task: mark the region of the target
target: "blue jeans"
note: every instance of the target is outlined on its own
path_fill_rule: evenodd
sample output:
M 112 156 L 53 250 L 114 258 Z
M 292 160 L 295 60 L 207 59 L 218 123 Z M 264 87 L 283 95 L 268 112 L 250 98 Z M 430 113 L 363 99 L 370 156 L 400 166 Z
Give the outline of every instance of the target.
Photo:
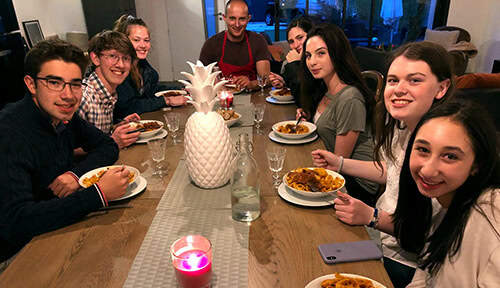
M 395 288 L 403 288 L 407 286 L 411 281 L 415 273 L 416 269 L 385 257 L 383 259 L 384 266 Z

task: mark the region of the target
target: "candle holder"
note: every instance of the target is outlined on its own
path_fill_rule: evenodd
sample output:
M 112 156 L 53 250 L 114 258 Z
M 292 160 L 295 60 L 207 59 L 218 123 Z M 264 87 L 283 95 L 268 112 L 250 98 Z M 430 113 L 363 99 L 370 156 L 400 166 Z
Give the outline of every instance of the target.
M 232 109 L 233 97 L 233 93 L 229 91 L 225 90 L 222 90 L 219 94 L 220 104 L 221 108 L 225 110 L 229 110 Z
M 189 235 L 176 240 L 171 247 L 171 254 L 176 277 L 177 279 L 178 287 L 185 288 L 207 288 L 212 286 L 212 255 L 211 242 L 205 237 L 198 235 Z

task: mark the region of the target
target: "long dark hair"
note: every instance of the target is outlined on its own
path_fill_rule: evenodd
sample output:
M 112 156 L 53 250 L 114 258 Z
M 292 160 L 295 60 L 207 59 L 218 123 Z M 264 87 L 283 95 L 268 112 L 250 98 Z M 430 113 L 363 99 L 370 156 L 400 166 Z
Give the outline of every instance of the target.
M 308 32 L 313 26 L 313 24 L 311 20 L 306 16 L 300 16 L 298 17 L 293 19 L 289 24 L 286 30 L 286 35 L 288 40 L 288 35 L 291 29 L 296 27 L 301 29 L 305 32 L 308 33 Z
M 314 27 L 308 32 L 307 38 L 303 45 L 300 74 L 301 84 L 301 90 L 300 101 L 305 112 L 312 118 L 319 103 L 327 91 L 327 85 L 323 79 L 315 79 L 307 67 L 306 62 L 306 47 L 307 43 L 311 37 L 317 36 L 321 37 L 326 44 L 331 61 L 340 81 L 348 85 L 356 87 L 362 94 L 365 101 L 366 113 L 367 122 L 371 122 L 375 101 L 374 96 L 366 85 L 356 61 L 354 58 L 350 44 L 343 31 L 336 25 L 324 23 Z
M 115 21 L 113 29 L 114 30 L 122 33 L 129 37 L 130 31 L 131 26 L 135 25 L 145 27 L 150 35 L 150 30 L 146 24 L 141 18 L 137 18 L 131 15 L 124 14 L 120 18 Z M 138 61 L 139 60 L 135 61 L 131 68 L 130 74 L 133 81 L 138 89 L 142 88 L 142 73 L 138 65 Z
M 472 209 L 477 209 L 480 213 L 484 213 L 477 203 L 478 198 L 489 188 L 500 188 L 500 159 L 495 127 L 492 121 L 484 110 L 478 105 L 468 101 L 453 102 L 437 106 L 424 115 L 416 127 L 410 139 L 400 177 L 398 202 L 393 217 L 395 235 L 403 249 L 419 254 L 419 268 L 428 269 L 431 275 L 435 275 L 445 260 L 447 255 L 450 258 L 457 254 L 461 246 L 465 228 Z M 454 197 L 441 223 L 433 234 L 429 236 L 432 219 L 432 208 L 431 199 L 424 196 L 420 193 L 415 182 L 412 178 L 409 166 L 411 152 L 417 132 L 427 122 L 432 119 L 446 117 L 464 128 L 472 145 L 474 156 L 474 169 L 478 169 L 455 192 Z M 424 249 L 426 242 L 428 246 Z
M 391 64 L 397 57 L 402 56 L 410 60 L 417 61 L 423 61 L 428 64 L 432 73 L 434 74 L 439 82 L 446 80 L 450 80 L 450 85 L 447 91 L 443 97 L 439 99 L 434 99 L 431 108 L 446 102 L 452 97 L 454 91 L 455 83 L 453 75 L 453 64 L 450 54 L 441 45 L 427 41 L 409 43 L 402 46 L 395 50 L 390 61 Z M 375 139 L 374 158 L 380 165 L 381 159 L 381 150 L 383 149 L 386 156 L 391 160 L 395 160 L 392 150 L 392 143 L 395 129 L 404 129 L 403 125 L 400 121 L 393 118 L 386 109 L 384 97 L 381 96 L 375 107 Z

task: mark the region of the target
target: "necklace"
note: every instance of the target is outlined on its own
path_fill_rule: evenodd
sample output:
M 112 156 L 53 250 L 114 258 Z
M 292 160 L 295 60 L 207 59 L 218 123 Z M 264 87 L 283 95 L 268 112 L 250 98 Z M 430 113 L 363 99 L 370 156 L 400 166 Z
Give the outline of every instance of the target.
M 329 105 L 327 104 L 331 101 L 330 100 L 328 97 L 324 96 L 322 101 L 325 105 Z

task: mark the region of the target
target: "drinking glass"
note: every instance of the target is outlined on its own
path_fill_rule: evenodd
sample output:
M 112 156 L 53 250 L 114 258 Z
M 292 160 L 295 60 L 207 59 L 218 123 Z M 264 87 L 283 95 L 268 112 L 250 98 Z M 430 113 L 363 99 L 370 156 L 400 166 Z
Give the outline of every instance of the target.
M 257 130 L 257 134 L 261 135 L 263 134 L 260 129 L 260 123 L 263 121 L 265 109 L 266 108 L 265 104 L 257 104 L 253 105 L 253 110 L 254 122 L 256 123 L 255 127 Z
M 172 132 L 173 145 L 176 145 L 182 141 L 178 140 L 177 141 L 177 136 L 176 132 L 179 128 L 179 121 L 180 115 L 181 114 L 172 112 L 164 115 L 164 117 L 167 123 L 166 123 L 168 128 L 170 132 Z
M 164 160 L 165 158 L 165 152 L 167 143 L 167 139 L 152 139 L 154 140 L 149 140 L 147 143 L 149 148 L 151 152 L 152 158 L 156 163 L 156 171 L 152 173 L 154 174 L 152 175 L 158 175 L 159 177 L 163 177 L 163 171 L 160 162 Z
M 280 177 L 278 173 L 282 170 L 285 157 L 286 153 L 286 149 L 282 147 L 278 146 L 273 146 L 275 147 L 269 147 L 266 151 L 267 158 L 269 167 L 272 172 L 273 170 L 273 186 L 276 188 L 281 184 Z
M 264 87 L 265 87 L 268 76 L 269 75 L 264 75 L 258 74 L 257 76 L 258 84 L 261 89 L 261 93 L 260 96 L 265 96 L 264 91 Z

